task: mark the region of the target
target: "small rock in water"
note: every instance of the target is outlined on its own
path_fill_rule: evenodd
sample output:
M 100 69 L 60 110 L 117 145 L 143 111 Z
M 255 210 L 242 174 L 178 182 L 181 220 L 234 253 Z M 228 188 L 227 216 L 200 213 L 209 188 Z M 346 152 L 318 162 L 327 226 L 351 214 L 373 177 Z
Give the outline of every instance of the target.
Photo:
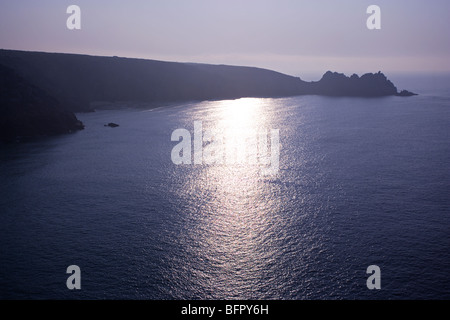
M 411 92 L 407 90 L 402 90 L 401 92 L 397 94 L 397 96 L 406 97 L 417 95 L 416 93 Z
M 109 123 L 104 125 L 105 127 L 108 126 L 114 128 L 114 127 L 118 127 L 119 125 L 115 123 Z

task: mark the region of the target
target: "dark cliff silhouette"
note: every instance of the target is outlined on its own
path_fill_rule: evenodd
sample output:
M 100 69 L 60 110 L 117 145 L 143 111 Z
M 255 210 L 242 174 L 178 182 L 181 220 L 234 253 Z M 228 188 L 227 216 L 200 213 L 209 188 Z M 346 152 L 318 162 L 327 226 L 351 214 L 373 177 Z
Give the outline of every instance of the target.
M 313 94 L 318 95 L 339 96 L 376 97 L 393 95 L 408 96 L 415 94 L 405 90 L 398 93 L 397 88 L 382 73 L 347 76 L 329 71 L 317 82 L 307 82 L 295 77 L 265 69 L 249 67 L 168 62 L 126 58 L 90 56 L 86 55 L 0 50 L 0 139 L 5 140 L 28 136 L 58 134 L 80 129 L 84 126 L 78 121 L 73 112 L 93 111 L 92 103 L 126 101 L 157 103 L 206 100 L 232 99 L 244 97 L 278 97 Z
M 19 76 L 10 68 L 0 65 L 0 141 L 7 141 L 15 140 L 19 137 L 23 138 L 58 134 L 72 132 L 83 128 L 82 124 L 73 113 L 67 110 L 55 99 L 39 88 L 38 88 Z
M 170 102 L 185 101 L 231 99 L 243 97 L 275 97 L 311 94 L 334 96 L 351 96 L 374 97 L 398 94 L 396 87 L 381 73 L 347 77 L 342 74 L 327 72 L 319 82 L 305 82 L 299 78 L 260 68 L 186 63 L 166 62 L 151 60 L 69 54 L 0 50 L 0 64 L 7 65 L 33 84 L 40 87 L 55 97 L 65 106 L 74 112 L 91 111 L 90 102 L 103 101 Z
M 320 81 L 313 84 L 313 92 L 317 94 L 333 96 L 353 96 L 370 97 L 394 95 L 397 95 L 397 89 L 392 82 L 387 79 L 381 72 L 374 74 L 366 74 L 360 77 L 358 75 L 354 74 L 350 77 L 345 76 L 344 74 L 328 71 L 323 76 Z

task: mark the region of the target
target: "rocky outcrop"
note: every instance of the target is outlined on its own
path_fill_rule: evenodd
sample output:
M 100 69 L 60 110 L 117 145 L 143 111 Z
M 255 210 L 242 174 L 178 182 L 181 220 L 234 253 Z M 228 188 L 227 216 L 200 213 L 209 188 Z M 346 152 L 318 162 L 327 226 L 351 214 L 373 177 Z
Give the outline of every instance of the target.
M 319 81 L 312 84 L 312 90 L 315 94 L 333 96 L 348 96 L 371 97 L 376 97 L 393 95 L 397 95 L 397 89 L 391 81 L 387 79 L 383 73 L 379 72 L 374 74 L 372 73 L 365 74 L 360 77 L 355 74 L 349 77 L 345 76 L 344 74 L 328 71 L 323 76 Z
M 396 96 L 405 97 L 414 96 L 418 94 L 414 93 L 413 93 L 407 90 L 403 90 L 395 95 L 398 95 Z
M 116 127 L 119 127 L 119 125 L 115 123 L 109 123 L 104 125 L 105 127 L 109 127 L 114 128 Z

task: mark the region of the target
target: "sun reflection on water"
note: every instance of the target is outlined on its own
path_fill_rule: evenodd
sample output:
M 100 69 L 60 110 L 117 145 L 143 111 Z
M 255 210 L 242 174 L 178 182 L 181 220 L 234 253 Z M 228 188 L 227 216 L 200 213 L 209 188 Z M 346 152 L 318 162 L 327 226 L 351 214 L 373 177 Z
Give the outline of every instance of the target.
M 276 250 L 272 243 L 274 234 L 278 229 L 278 225 L 275 221 L 277 208 L 283 205 L 268 192 L 265 180 L 257 166 L 247 163 L 232 165 L 226 163 L 222 165 L 204 165 L 193 169 L 181 190 L 184 194 L 186 201 L 190 203 L 186 229 L 189 233 L 189 256 L 196 261 L 196 270 L 191 270 L 191 283 L 203 287 L 203 292 L 211 292 L 210 298 L 252 298 L 252 285 L 261 287 L 260 283 L 270 269 L 269 265 L 274 265 Z M 214 130 L 226 136 L 226 143 L 240 143 L 253 153 L 256 149 L 248 148 L 249 140 L 244 137 L 263 128 L 270 129 L 270 118 L 265 110 L 271 101 L 267 99 L 239 99 L 231 101 L 221 101 L 212 103 L 209 114 L 202 120 L 204 130 Z

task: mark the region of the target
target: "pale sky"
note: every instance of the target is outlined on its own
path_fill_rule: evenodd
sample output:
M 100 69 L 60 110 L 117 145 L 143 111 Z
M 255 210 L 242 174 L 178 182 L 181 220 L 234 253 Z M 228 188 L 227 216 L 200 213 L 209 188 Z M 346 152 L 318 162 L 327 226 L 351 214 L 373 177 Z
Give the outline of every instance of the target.
M 274 70 L 304 78 L 317 77 L 328 70 L 347 73 L 384 72 L 425 72 L 450 71 L 450 0 L 372 0 L 228 0 L 224 1 L 210 0 L 111 0 L 107 1 L 93 0 L 1 0 L 0 5 L 0 48 L 9 49 L 144 58 L 171 61 L 255 66 Z M 381 30 L 370 30 L 366 27 L 367 7 L 374 4 L 381 8 Z M 74 4 L 81 8 L 81 30 L 67 30 L 67 7 Z

